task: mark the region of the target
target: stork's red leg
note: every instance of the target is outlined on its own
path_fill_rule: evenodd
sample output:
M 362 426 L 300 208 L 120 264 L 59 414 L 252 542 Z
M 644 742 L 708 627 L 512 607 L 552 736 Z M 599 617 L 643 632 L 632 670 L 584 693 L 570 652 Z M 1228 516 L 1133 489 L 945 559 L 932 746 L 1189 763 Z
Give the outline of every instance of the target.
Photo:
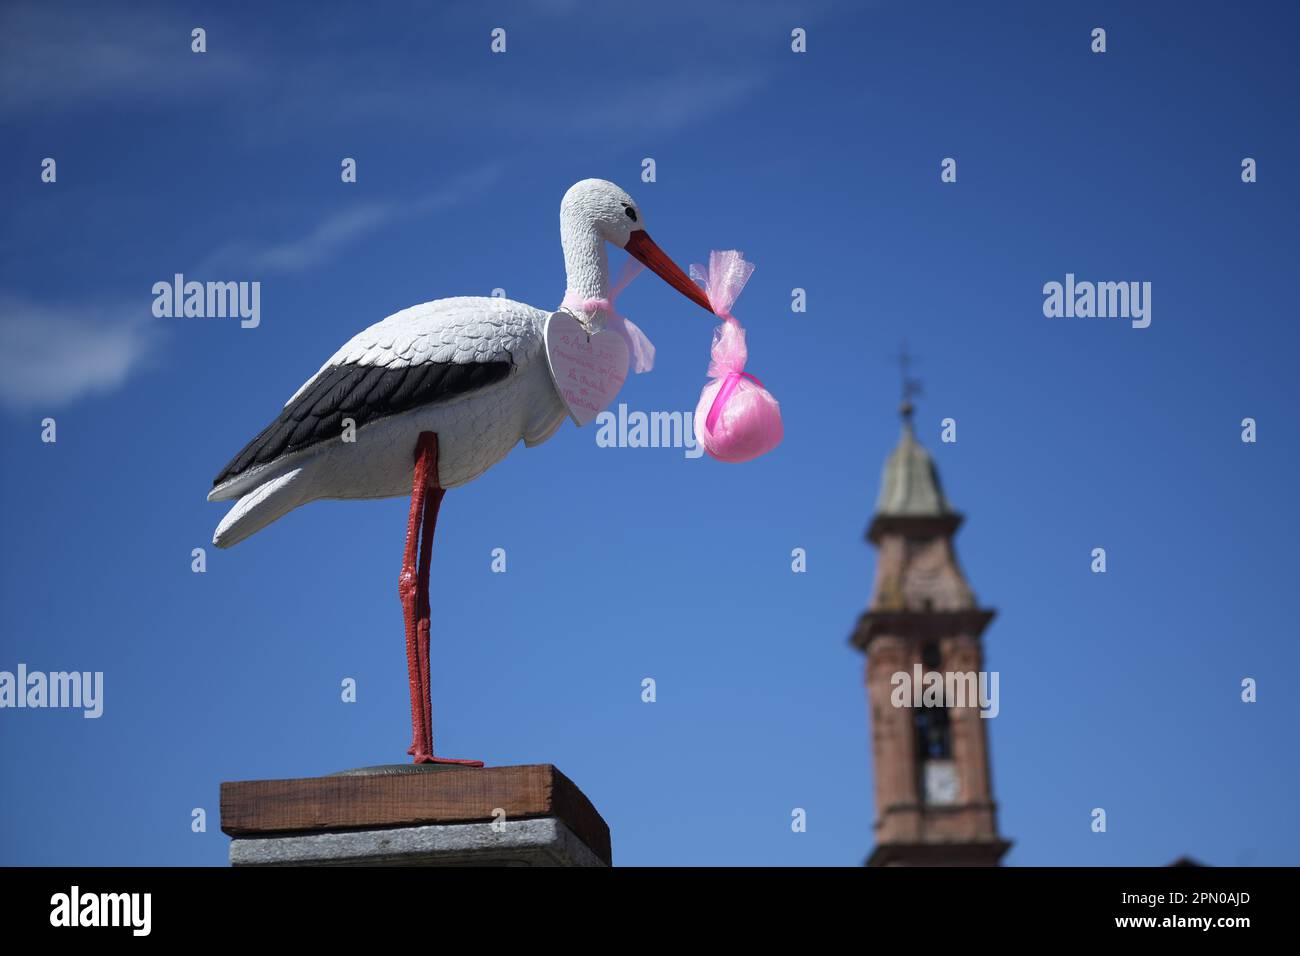
M 431 608 L 429 594 L 431 554 L 438 513 L 445 491 L 436 485 L 436 437 L 434 443 L 434 486 L 430 488 L 424 503 L 418 573 L 417 653 L 423 713 L 422 727 L 425 735 L 421 746 L 417 746 L 417 756 L 433 754 L 429 649 Z
M 418 576 L 416 563 L 428 487 L 429 464 L 424 433 L 422 434 L 416 452 L 411 500 L 401 573 L 399 577 L 399 596 L 403 607 L 412 719 L 412 744 L 407 753 L 415 754 L 421 749 L 426 735 L 424 724 L 424 686 L 421 680 L 417 641 L 418 619 Z
M 419 435 L 416 454 L 416 482 L 422 482 L 418 568 L 415 575 L 416 594 L 415 607 L 415 644 L 416 676 L 413 680 L 413 692 L 418 683 L 419 703 L 413 695 L 413 730 L 417 736 L 412 748 L 415 763 L 451 764 L 472 767 L 483 767 L 483 761 L 434 757 L 432 733 L 429 647 L 431 616 L 429 593 L 431 556 L 438 514 L 445 490 L 438 486 L 438 445 L 436 433 L 424 432 Z M 415 513 L 416 495 L 413 489 L 411 514 Z M 410 658 L 410 628 L 408 623 L 408 662 Z

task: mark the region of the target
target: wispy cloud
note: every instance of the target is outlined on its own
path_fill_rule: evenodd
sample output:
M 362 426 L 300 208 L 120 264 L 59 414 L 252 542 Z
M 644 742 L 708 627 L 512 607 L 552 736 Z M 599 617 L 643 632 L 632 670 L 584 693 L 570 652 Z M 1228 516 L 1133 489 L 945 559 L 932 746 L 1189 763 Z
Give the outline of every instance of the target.
M 504 167 L 502 163 L 493 162 L 456 177 L 445 185 L 406 201 L 386 200 L 363 201 L 327 215 L 301 235 L 272 242 L 244 239 L 231 240 L 202 261 L 196 270 L 201 274 L 228 268 L 252 269 L 260 274 L 271 272 L 300 272 L 317 266 L 334 257 L 349 245 L 395 222 L 440 212 L 469 201 L 489 188 L 501 177 Z
M 0 6 L 0 115 L 49 112 L 62 107 L 128 102 L 151 103 L 190 99 L 204 91 L 215 93 L 254 79 L 254 70 L 238 51 L 226 50 L 196 60 L 190 50 L 190 32 L 193 25 L 166 8 L 120 5 L 113 8 L 34 2 L 7 2 Z M 201 69 L 176 69 L 200 63 Z
M 0 293 L 0 404 L 12 410 L 53 409 L 95 394 L 104 394 L 124 385 L 153 356 L 161 337 L 160 327 L 139 302 L 109 307 L 42 303 L 21 296 Z M 503 166 L 493 163 L 456 178 L 445 185 L 403 203 L 395 200 L 364 203 L 326 217 L 304 235 L 272 244 L 246 240 L 231 242 L 203 261 L 199 273 L 234 266 L 266 272 L 294 272 L 310 269 L 342 251 L 346 246 L 395 221 L 443 211 L 473 198 L 500 178 Z
M 108 105 L 126 110 L 200 99 L 211 122 L 231 129 L 245 143 L 263 146 L 297 134 L 303 128 L 354 131 L 432 114 L 444 128 L 489 127 L 496 136 L 528 141 L 557 132 L 606 138 L 628 133 L 671 134 L 745 101 L 765 84 L 766 73 L 680 28 L 682 11 L 670 5 L 638 11 L 639 30 L 664 35 L 672 44 L 661 60 L 603 76 L 596 93 L 585 70 L 577 87 L 563 69 L 522 86 L 507 73 L 428 70 L 399 39 L 378 46 L 375 30 L 341 35 L 337 22 L 303 23 L 299 44 L 279 45 L 228 10 L 214 22 L 211 51 L 197 58 L 189 49 L 191 22 L 167 7 L 146 4 L 108 8 L 98 4 L 59 4 L 21 0 L 0 5 L 0 116 L 50 115 L 62 110 Z M 519 11 L 519 32 L 531 36 L 530 21 L 581 20 L 588 35 L 618 33 L 626 15 L 615 6 L 560 0 L 534 0 Z M 725 5 L 723 17 L 741 34 L 770 33 L 790 15 L 751 0 L 740 6 Z M 420 8 L 398 6 L 379 20 L 398 31 L 426 19 Z M 475 16 L 450 9 L 440 12 L 441 28 L 465 37 Z M 248 97 L 255 93 L 260 109 L 248 110 Z M 556 108 L 562 98 L 581 108 Z M 267 121 L 268 117 L 294 117 L 294 122 Z
M 712 115 L 738 105 L 760 89 L 764 81 L 757 73 L 745 71 L 682 71 L 655 78 L 643 88 L 625 89 L 617 93 L 614 100 L 588 109 L 577 118 L 581 125 L 610 132 L 638 132 L 670 133 L 704 121 Z
M 147 360 L 160 337 L 159 328 L 138 305 L 109 308 L 90 306 L 46 305 L 16 296 L 0 294 L 0 404 L 19 410 L 32 408 L 53 409 L 88 395 L 107 392 L 122 385 Z

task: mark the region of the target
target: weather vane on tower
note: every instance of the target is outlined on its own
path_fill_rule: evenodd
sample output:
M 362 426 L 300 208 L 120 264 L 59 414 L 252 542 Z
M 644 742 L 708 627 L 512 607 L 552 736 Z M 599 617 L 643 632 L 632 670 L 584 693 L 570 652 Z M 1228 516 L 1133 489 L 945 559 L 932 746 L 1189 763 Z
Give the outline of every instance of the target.
M 908 351 L 905 337 L 901 344 L 900 352 L 897 358 L 901 374 L 901 400 L 899 408 L 900 413 L 904 419 L 910 420 L 914 409 L 911 397 L 922 394 L 922 388 L 920 380 L 910 375 L 911 365 L 918 359 Z

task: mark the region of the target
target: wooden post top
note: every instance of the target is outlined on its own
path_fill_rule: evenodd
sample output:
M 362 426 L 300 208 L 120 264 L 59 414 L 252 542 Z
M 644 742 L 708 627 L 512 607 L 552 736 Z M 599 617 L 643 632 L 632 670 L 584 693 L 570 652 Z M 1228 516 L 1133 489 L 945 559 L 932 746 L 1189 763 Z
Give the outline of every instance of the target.
M 221 830 L 234 838 L 457 823 L 493 822 L 503 810 L 506 820 L 557 817 L 605 863 L 613 863 L 609 827 L 584 794 L 553 765 L 542 764 L 485 768 L 442 768 L 435 771 L 368 775 L 342 775 L 294 779 L 223 782 L 220 786 Z

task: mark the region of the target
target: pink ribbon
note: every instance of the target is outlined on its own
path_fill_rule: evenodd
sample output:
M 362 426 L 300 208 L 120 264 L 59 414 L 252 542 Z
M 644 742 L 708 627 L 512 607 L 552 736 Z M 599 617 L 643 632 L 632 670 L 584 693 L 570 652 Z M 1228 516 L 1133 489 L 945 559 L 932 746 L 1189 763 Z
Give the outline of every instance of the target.
M 646 335 L 629 319 L 614 312 L 614 302 L 617 297 L 644 267 L 638 262 L 629 258 L 624 264 L 620 276 L 608 298 L 588 298 L 573 289 L 567 290 L 560 307 L 589 313 L 602 312 L 607 315 L 606 327 L 621 335 L 628 345 L 630 362 L 634 372 L 641 373 L 653 369 L 655 348 Z
M 741 378 L 747 378 L 763 388 L 763 383 L 751 374 L 745 372 L 729 371 L 725 377 L 711 405 L 706 418 L 706 428 L 711 434 L 726 402 L 738 385 Z

